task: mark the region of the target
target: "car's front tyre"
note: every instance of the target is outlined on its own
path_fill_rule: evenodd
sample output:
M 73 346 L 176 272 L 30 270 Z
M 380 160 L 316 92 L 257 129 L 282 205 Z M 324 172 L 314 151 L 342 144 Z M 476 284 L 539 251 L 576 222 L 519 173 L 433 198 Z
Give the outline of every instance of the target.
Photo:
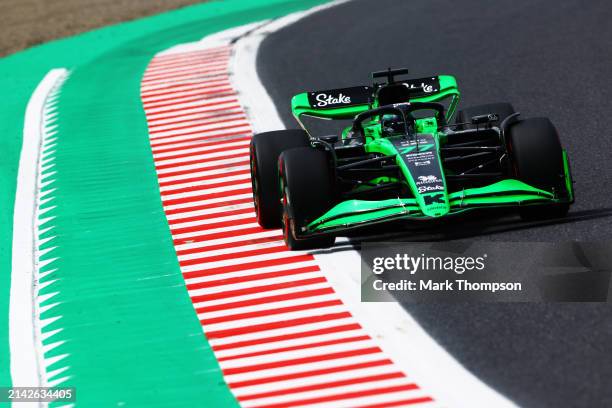
M 542 190 L 555 192 L 558 197 L 568 197 L 563 159 L 563 150 L 556 129 L 548 118 L 531 118 L 518 121 L 510 126 L 506 135 L 512 166 L 513 175 L 519 180 Z M 569 211 L 569 202 L 538 205 L 529 205 L 520 207 L 519 212 L 522 218 L 526 220 L 534 220 L 558 218 L 565 216 Z
M 303 228 L 330 209 L 334 203 L 334 180 L 329 155 L 324 151 L 311 148 L 297 148 L 285 151 L 280 155 L 278 166 L 282 198 L 282 214 L 283 234 L 286 245 L 292 250 L 302 250 L 331 247 L 334 243 L 336 237 L 328 235 L 297 239 Z
M 250 145 L 250 165 L 253 196 L 256 218 L 260 226 L 269 229 L 281 227 L 281 195 L 279 187 L 278 168 L 278 158 L 284 150 L 300 147 L 310 146 L 309 138 L 306 132 L 302 130 L 282 130 L 261 133 L 254 135 Z

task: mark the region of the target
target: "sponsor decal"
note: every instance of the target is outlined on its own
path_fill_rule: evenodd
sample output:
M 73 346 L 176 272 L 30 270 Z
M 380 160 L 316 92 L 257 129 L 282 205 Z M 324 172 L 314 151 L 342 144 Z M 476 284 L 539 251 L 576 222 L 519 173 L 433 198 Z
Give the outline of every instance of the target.
M 425 143 L 418 145 L 419 149 L 418 152 L 424 152 L 433 148 L 435 146 L 432 144 Z M 402 150 L 401 151 L 400 153 L 403 154 L 411 153 L 417 149 L 417 147 L 416 143 L 410 145 Z
M 409 92 L 412 97 L 420 97 L 435 93 L 440 91 L 440 83 L 438 77 L 431 77 L 427 78 L 423 78 L 403 81 L 403 85 L 409 89 Z
M 415 150 L 416 149 L 416 145 L 412 145 L 414 146 L 410 146 L 404 149 L 399 153 L 403 154 L 406 154 L 411 152 Z
M 311 92 L 308 93 L 308 100 L 311 107 L 318 109 L 327 109 L 343 107 L 356 105 L 367 104 L 371 96 L 372 92 L 371 88 L 367 86 L 344 88 Z
M 422 145 L 426 145 L 433 144 L 432 141 L 432 136 L 430 135 L 417 135 L 418 137 L 418 142 L 414 139 L 404 139 L 395 142 L 397 147 L 399 148 L 403 148 L 410 147 L 414 149 L 418 144 L 421 148 Z
M 317 102 L 315 106 L 318 107 L 325 107 L 331 104 L 335 105 L 340 104 L 351 104 L 351 98 L 341 93 L 336 96 L 330 95 L 323 93 L 315 95 L 315 99 Z
M 419 85 L 413 83 L 411 84 L 405 83 L 404 85 L 412 91 L 413 90 L 417 90 L 421 91 L 425 93 L 430 93 L 434 92 L 434 88 L 433 85 L 424 83 L 425 82 L 421 82 L 421 84 Z
M 405 159 L 410 163 L 420 162 L 425 163 L 429 162 L 429 165 L 436 160 L 436 154 L 432 151 L 421 151 L 417 152 L 415 151 L 404 155 Z
M 431 164 L 431 161 L 429 160 L 425 160 L 427 161 L 415 161 L 414 164 L 416 166 L 427 166 Z
M 418 185 L 435 183 L 442 182 L 436 175 L 429 175 L 425 176 L 418 176 L 418 181 L 415 183 Z
M 431 186 L 422 186 L 418 187 L 418 189 L 419 193 L 423 193 L 431 191 L 443 191 L 444 189 L 443 185 L 437 184 L 439 185 Z
M 392 139 L 392 141 L 400 153 L 402 160 L 406 165 L 414 182 L 416 189 L 415 193 L 422 195 L 425 204 L 431 211 L 436 204 L 442 205 L 439 210 L 444 210 L 446 204 L 444 180 L 435 147 L 435 139 L 433 135 L 429 134 L 420 134 L 418 142 L 419 150 L 414 149 L 418 143 L 414 139 L 410 140 Z M 423 151 L 424 147 L 428 150 Z
M 438 204 L 443 204 L 444 202 L 444 194 L 430 194 L 423 196 L 423 197 L 425 205 Z

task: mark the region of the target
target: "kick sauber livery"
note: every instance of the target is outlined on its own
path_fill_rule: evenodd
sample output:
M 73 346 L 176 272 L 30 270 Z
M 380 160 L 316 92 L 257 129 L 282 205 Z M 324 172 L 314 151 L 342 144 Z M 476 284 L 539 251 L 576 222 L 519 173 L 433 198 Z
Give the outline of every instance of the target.
M 515 206 L 524 219 L 538 219 L 565 216 L 574 198 L 568 158 L 560 143 L 556 129 L 547 118 L 521 119 L 510 103 L 495 103 L 467 108 L 455 113 L 460 94 L 454 77 L 446 75 L 397 81 L 396 76 L 408 74 L 406 69 L 390 70 L 372 73 L 373 78 L 386 78 L 385 82 L 372 85 L 301 93 L 292 98 L 292 112 L 302 129 L 268 132 L 255 135 L 251 143 L 250 156 L 254 199 L 258 222 L 265 228 L 283 228 L 285 242 L 292 250 L 331 246 L 336 235 L 351 229 L 401 219 L 428 220 L 459 214 L 482 207 Z M 337 120 L 352 120 L 352 124 L 333 135 L 317 135 L 310 133 L 302 121 L 305 116 Z

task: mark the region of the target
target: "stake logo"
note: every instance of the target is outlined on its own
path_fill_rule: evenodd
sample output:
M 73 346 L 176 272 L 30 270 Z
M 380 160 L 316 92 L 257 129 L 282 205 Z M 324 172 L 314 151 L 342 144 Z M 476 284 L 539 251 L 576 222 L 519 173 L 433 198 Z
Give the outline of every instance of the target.
M 403 85 L 408 89 L 408 91 L 412 97 L 416 97 L 429 95 L 440 91 L 440 82 L 438 77 L 431 77 L 427 78 L 415 79 L 403 81 Z
M 341 88 L 315 91 L 307 93 L 308 101 L 310 107 L 318 109 L 330 109 L 364 104 L 368 104 L 372 95 L 372 88 L 365 86 L 359 86 L 357 87 Z
M 421 82 L 419 86 L 419 84 L 409 83 L 404 83 L 404 85 L 412 91 L 421 91 L 424 93 L 431 93 L 435 91 L 434 87 L 432 84 L 428 84 L 424 82 Z
M 444 189 L 445 188 L 441 185 L 437 185 L 433 186 L 420 186 L 418 189 L 419 193 L 423 193 L 431 191 L 443 191 Z
M 330 95 L 323 93 L 315 95 L 315 99 L 317 102 L 316 107 L 325 107 L 329 105 L 342 105 L 351 104 L 351 98 L 341 93 L 336 96 Z

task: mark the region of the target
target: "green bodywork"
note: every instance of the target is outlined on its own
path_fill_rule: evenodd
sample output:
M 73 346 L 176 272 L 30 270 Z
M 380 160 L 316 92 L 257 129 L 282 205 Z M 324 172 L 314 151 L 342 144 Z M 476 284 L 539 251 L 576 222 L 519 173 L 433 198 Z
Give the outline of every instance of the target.
M 375 118 L 363 124 L 363 131 L 365 138 L 365 153 L 379 153 L 386 156 L 394 156 L 403 176 L 401 182 L 408 186 L 413 196 L 374 201 L 353 199 L 341 202 L 303 228 L 300 234 L 304 236 L 337 231 L 399 219 L 427 220 L 462 213 L 471 209 L 486 207 L 517 206 L 552 203 L 573 202 L 573 188 L 566 151 L 563 151 L 567 196 L 559 197 L 553 192 L 541 190 L 516 179 L 506 179 L 483 187 L 464 189 L 460 191 L 449 191 L 444 178 L 445 172 L 440 161 L 440 148 L 445 145 L 448 135 L 444 128 L 440 128 L 435 117 L 426 117 L 415 120 L 416 139 L 425 138 L 431 143 L 422 143 L 398 149 L 398 143 L 394 141 L 394 137 L 383 136 L 380 118 Z M 292 98 L 292 112 L 300 126 L 307 132 L 302 120 L 304 116 L 335 120 L 354 119 L 356 115 L 378 107 L 378 101 L 374 99 L 368 103 L 342 107 L 322 109 L 313 107 L 309 102 L 308 93 L 300 93 Z M 444 190 L 433 192 L 420 192 L 415 179 L 402 156 L 408 153 L 419 153 L 433 150 L 440 165 Z M 460 97 L 456 79 L 452 76 L 442 75 L 438 77 L 440 86 L 438 91 L 429 95 L 411 99 L 405 102 L 439 102 L 446 106 L 445 115 L 446 123 L 452 123 Z M 343 139 L 348 137 L 351 126 L 341 133 Z

